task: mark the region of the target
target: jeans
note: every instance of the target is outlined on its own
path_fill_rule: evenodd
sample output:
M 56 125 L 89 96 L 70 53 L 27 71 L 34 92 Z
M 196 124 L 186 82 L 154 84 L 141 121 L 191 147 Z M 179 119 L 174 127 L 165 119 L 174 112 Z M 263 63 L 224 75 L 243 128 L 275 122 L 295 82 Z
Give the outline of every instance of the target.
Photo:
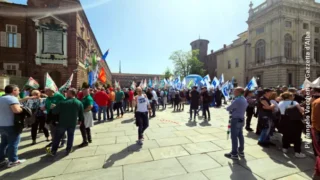
M 107 107 L 105 106 L 99 106 L 98 119 L 100 122 L 101 118 L 101 113 L 103 113 L 103 119 L 105 122 L 106 118 L 106 113 Z
M 138 127 L 138 137 L 139 139 L 143 138 L 143 134 L 146 129 L 148 128 L 149 124 L 148 116 L 148 112 L 137 112 L 135 113 L 136 115 L 136 123 Z
M 196 119 L 197 111 L 197 109 L 191 109 L 190 107 L 190 119 L 192 119 L 192 114 L 194 110 L 194 121 Z
M 122 104 L 123 106 L 124 111 L 128 111 L 127 110 L 128 103 L 127 100 L 124 100 Z
M 156 100 L 152 100 L 151 106 L 152 110 L 152 116 L 155 116 L 156 115 L 155 110 L 156 112 Z
M 75 127 L 70 128 L 62 127 L 57 127 L 55 132 L 56 136 L 55 139 L 53 139 L 52 149 L 51 150 L 54 155 L 56 153 L 59 146 L 59 144 L 61 140 L 65 134 L 66 131 L 67 133 L 67 145 L 66 149 L 67 151 L 71 151 L 73 145 L 74 137 Z
M 261 117 L 261 125 L 262 129 L 258 140 L 260 143 L 265 143 L 269 142 L 270 138 L 270 132 L 272 125 L 272 119 L 269 118 L 269 117 L 263 116 L 265 117 Z
M 0 147 L 0 161 L 6 160 L 5 159 L 6 153 L 8 156 L 8 160 L 11 162 L 16 162 L 18 159 L 18 154 L 17 156 L 19 141 L 20 143 L 20 134 L 16 132 L 15 128 L 14 126 L 11 126 L 7 127 L 0 127 L 1 142 Z
M 254 107 L 247 107 L 246 112 L 247 119 L 246 120 L 246 128 L 250 128 L 251 120 L 253 116 L 254 112 Z
M 97 120 L 96 115 L 97 113 L 96 112 L 92 112 L 93 119 L 96 120 Z
M 236 118 L 232 118 L 231 121 L 231 133 L 232 149 L 231 154 L 234 155 L 238 155 L 238 152 L 243 152 L 244 150 L 244 138 L 243 133 L 244 119 Z M 239 142 L 239 147 L 238 144 L 238 140 Z
M 117 112 L 117 114 L 118 118 L 120 114 L 119 113 L 119 108 L 121 112 L 122 117 L 124 113 L 123 110 L 123 105 L 122 107 L 123 103 L 121 102 L 117 102 L 115 106 L 116 106 Z
M 205 119 L 207 118 L 207 114 L 208 112 L 208 117 L 210 120 L 210 113 L 209 108 L 209 104 L 203 104 L 203 114 Z
M 115 102 L 111 102 L 110 105 L 109 110 L 111 117 L 109 118 L 113 119 L 114 103 Z
M 32 140 L 36 140 L 37 136 L 37 133 L 39 125 L 39 123 L 41 128 L 41 123 L 43 122 L 44 124 L 45 120 L 45 117 L 36 117 L 35 121 L 31 126 L 31 134 Z M 42 127 L 43 132 L 46 138 L 48 138 L 49 137 L 49 133 L 47 129 L 48 128 Z

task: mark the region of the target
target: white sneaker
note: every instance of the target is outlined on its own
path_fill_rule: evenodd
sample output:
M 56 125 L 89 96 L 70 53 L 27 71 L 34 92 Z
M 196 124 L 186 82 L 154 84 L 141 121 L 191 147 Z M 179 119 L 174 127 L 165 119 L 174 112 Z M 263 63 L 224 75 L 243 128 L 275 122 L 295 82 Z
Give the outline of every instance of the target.
M 306 158 L 306 155 L 302 153 L 295 153 L 295 157 L 298 158 Z
M 19 165 L 25 162 L 27 160 L 24 159 L 22 160 L 18 160 L 15 162 L 9 162 L 7 166 L 9 168 Z
M 289 150 L 284 148 L 282 149 L 283 153 L 287 153 L 288 151 Z

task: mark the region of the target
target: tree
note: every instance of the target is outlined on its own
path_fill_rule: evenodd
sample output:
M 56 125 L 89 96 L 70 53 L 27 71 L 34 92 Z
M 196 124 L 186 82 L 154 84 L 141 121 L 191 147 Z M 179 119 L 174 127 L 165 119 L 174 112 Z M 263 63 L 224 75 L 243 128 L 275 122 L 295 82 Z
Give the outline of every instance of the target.
M 203 63 L 199 61 L 198 57 L 199 53 L 199 50 L 195 50 L 187 52 L 184 52 L 180 50 L 181 51 L 177 51 L 173 52 L 169 59 L 173 61 L 175 69 L 174 74 L 174 75 L 178 75 L 184 77 L 188 76 L 190 74 L 198 74 L 204 77 L 205 71 L 203 68 Z
M 163 78 L 168 79 L 173 75 L 169 67 L 167 67 L 164 73 Z

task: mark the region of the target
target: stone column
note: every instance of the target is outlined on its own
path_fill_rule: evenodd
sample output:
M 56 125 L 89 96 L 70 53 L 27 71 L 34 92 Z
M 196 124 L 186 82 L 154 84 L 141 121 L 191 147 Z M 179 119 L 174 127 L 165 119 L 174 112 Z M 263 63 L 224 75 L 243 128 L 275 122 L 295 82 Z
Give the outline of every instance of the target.
M 67 50 L 67 32 L 66 27 L 63 27 L 63 46 L 64 56 L 66 59 L 68 55 Z
M 36 56 L 41 56 L 41 43 L 42 45 L 41 41 L 42 37 L 41 39 L 41 27 L 40 29 L 38 20 L 36 21 L 35 22 L 36 29 L 37 35 L 37 44 L 36 42 L 37 49 Z M 36 60 L 35 58 L 36 65 L 41 65 L 41 59 L 36 57 Z

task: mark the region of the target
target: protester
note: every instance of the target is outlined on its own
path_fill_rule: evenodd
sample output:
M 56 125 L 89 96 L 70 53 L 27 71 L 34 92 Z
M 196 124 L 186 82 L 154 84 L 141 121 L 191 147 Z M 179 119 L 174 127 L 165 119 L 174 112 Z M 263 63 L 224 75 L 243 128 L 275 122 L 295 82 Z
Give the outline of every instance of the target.
M 114 118 L 113 114 L 114 116 L 115 102 L 115 93 L 113 89 L 114 88 L 109 88 L 110 94 L 109 93 L 110 101 L 109 109 L 110 111 L 110 117 L 111 115 L 110 120 L 111 120 L 115 119 Z
M 274 105 L 274 108 L 272 112 L 273 116 L 272 119 L 273 119 L 271 131 L 271 133 L 272 135 L 274 131 L 275 133 L 275 128 L 279 126 L 278 125 L 280 118 L 281 114 L 280 114 L 278 102 L 276 101 L 277 97 L 277 92 L 272 92 L 270 97 L 269 100 L 270 98 L 270 103 Z
M 198 91 L 197 92 L 197 88 L 195 85 L 192 89 L 192 91 L 190 93 L 190 102 L 191 100 L 190 109 L 190 122 L 192 119 L 192 113 L 194 113 L 194 121 L 196 121 L 197 109 L 198 111 L 199 105 L 199 99 L 200 95 Z
M 138 95 L 135 98 L 135 103 L 137 107 L 136 114 L 136 124 L 138 127 L 138 139 L 137 143 L 141 145 L 143 145 L 143 141 L 144 139 L 143 135 L 144 131 L 148 128 L 149 124 L 148 115 L 148 109 L 151 109 L 147 96 L 142 94 L 142 90 L 139 86 L 136 91 L 137 91 Z
M 253 130 L 250 126 L 251 125 L 252 115 L 253 117 L 256 101 L 255 97 L 252 91 L 248 90 L 247 90 L 244 95 L 245 99 L 246 98 L 248 105 L 247 109 L 246 110 L 246 114 L 247 118 L 246 121 L 246 125 L 245 129 L 250 132 L 254 131 Z
M 210 99 L 207 89 L 207 87 L 204 87 L 203 92 L 201 94 L 201 100 L 203 104 L 203 110 L 204 120 L 206 120 L 210 121 L 211 117 L 210 119 L 210 114 L 209 107 Z M 207 115 L 208 113 L 208 117 Z
M 125 87 L 123 92 L 124 92 L 123 108 L 125 113 L 126 112 L 129 111 L 129 93 L 127 89 Z
M 261 133 L 259 138 L 258 143 L 260 146 L 267 147 L 270 145 L 274 145 L 274 144 L 270 142 L 270 134 L 272 126 L 273 120 L 273 111 L 275 107 L 275 105 L 270 103 L 270 96 L 271 96 L 273 91 L 270 89 L 264 89 L 264 95 L 260 98 L 259 105 L 259 117 L 261 121 L 261 126 L 262 128 Z
M 168 100 L 167 96 L 168 98 L 168 92 L 165 88 L 163 91 L 162 97 L 163 109 L 166 109 L 167 103 L 167 98 Z
M 27 100 L 26 105 L 27 107 L 31 109 L 33 114 L 32 119 L 35 121 L 33 122 L 32 123 L 31 129 L 32 145 L 36 144 L 36 141 L 38 128 L 40 125 L 40 130 L 41 128 L 48 142 L 49 140 L 49 133 L 47 129 L 44 126 L 46 118 L 45 114 L 44 113 L 41 109 L 41 106 L 45 100 L 45 98 L 41 98 L 41 94 L 40 91 L 36 90 L 33 90 L 31 94 L 35 98 Z
M 26 160 L 18 160 L 18 148 L 20 140 L 20 134 L 16 130 L 14 122 L 14 114 L 18 114 L 23 111 L 18 100 L 19 93 L 20 93 L 19 89 L 17 85 L 7 85 L 5 88 L 5 95 L 0 98 L 0 107 L 1 111 L 0 122 L 0 133 L 1 137 L 0 152 L 0 166 L 7 165 L 8 168 L 13 167 L 19 165 Z M 9 162 L 5 160 L 7 154 Z
M 67 98 L 66 100 L 61 102 L 56 106 L 52 109 L 53 114 L 57 114 L 59 115 L 59 119 L 55 133 L 56 135 L 51 148 L 49 147 L 46 149 L 48 154 L 53 156 L 56 155 L 59 143 L 61 139 L 65 134 L 67 132 L 68 139 L 67 140 L 66 155 L 69 155 L 70 152 L 72 152 L 73 143 L 74 139 L 74 134 L 76 126 L 78 121 L 82 124 L 84 123 L 84 117 L 83 106 L 81 102 L 75 98 L 77 93 L 76 94 L 76 89 L 72 88 L 70 88 L 67 92 Z M 84 97 L 83 100 L 84 100 L 88 97 Z M 90 117 L 92 118 L 91 114 Z
M 61 102 L 65 100 L 65 97 L 58 92 L 56 92 L 53 90 L 49 88 L 47 88 L 46 87 L 45 92 L 48 97 L 46 98 L 45 107 L 44 106 L 42 110 L 46 110 L 47 114 L 46 124 L 49 126 L 50 133 L 52 140 L 53 141 L 55 137 L 56 128 L 56 124 L 59 118 L 59 115 L 53 114 L 52 111 L 52 107 L 55 106 Z M 60 147 L 63 147 L 65 143 L 66 139 L 66 136 L 63 136 L 62 140 L 61 138 L 61 142 Z M 49 147 L 53 144 L 51 143 L 46 147 Z
M 222 101 L 221 99 L 222 97 L 223 96 L 221 91 L 219 87 L 217 87 L 215 92 L 215 96 L 216 106 L 217 108 L 221 107 Z
M 285 153 L 287 153 L 291 143 L 295 144 L 294 145 L 295 157 L 300 158 L 305 158 L 306 156 L 305 154 L 301 153 L 301 138 L 303 126 L 302 120 L 303 118 L 302 113 L 303 115 L 303 110 L 300 106 L 294 99 L 293 94 L 289 92 L 285 92 L 281 94 L 283 101 L 280 102 L 279 107 L 281 114 L 281 119 L 282 129 L 281 131 L 283 135 L 282 139 L 283 151 Z
M 134 95 L 134 91 L 130 88 L 128 93 L 129 97 L 128 101 L 129 99 L 129 103 L 128 112 L 130 107 L 131 109 L 130 113 L 131 112 L 133 112 L 133 103 Z
M 152 97 L 152 101 L 151 105 L 152 111 L 152 116 L 150 117 L 156 117 L 156 106 L 158 102 L 158 97 L 154 89 L 154 88 L 151 89 Z
M 98 117 L 98 121 L 101 122 L 101 114 L 103 114 L 103 121 L 106 121 L 107 117 L 106 116 L 107 106 L 109 99 L 109 95 L 103 90 L 101 90 L 97 92 L 94 96 L 94 100 L 97 104 L 99 106 Z
M 115 100 L 116 104 L 115 105 L 117 112 L 117 117 L 115 118 L 122 118 L 124 113 L 123 106 L 123 101 L 125 97 L 124 93 L 118 86 L 117 91 L 115 95 Z M 119 110 L 121 111 L 121 115 L 120 117 Z
M 184 111 L 184 105 L 186 101 L 186 98 L 185 91 L 183 88 L 180 92 L 180 108 L 179 109 L 183 111 Z
M 238 87 L 234 89 L 234 93 L 235 99 L 231 104 L 231 105 L 227 107 L 227 112 L 228 110 L 231 114 L 231 135 L 232 149 L 230 153 L 225 154 L 225 158 L 226 157 L 233 159 L 238 159 L 238 156 L 242 157 L 246 156 L 244 154 L 244 138 L 242 129 L 244 125 L 244 116 L 248 105 L 247 100 L 243 97 L 244 93 L 244 89 L 240 87 Z M 239 142 L 239 147 L 238 144 L 238 140 Z
M 88 143 L 92 143 L 91 129 L 90 128 L 94 126 L 91 110 L 93 106 L 93 100 L 90 94 L 89 95 L 89 90 L 90 89 L 86 88 L 82 90 L 84 96 L 82 100 L 81 100 L 83 107 L 84 110 L 83 111 L 84 120 L 80 125 L 80 129 L 83 140 L 82 144 L 79 145 L 80 149 L 82 147 L 88 146 Z
M 181 99 L 179 91 L 177 91 L 175 92 L 174 103 L 174 110 L 172 111 L 179 111 L 179 106 Z

